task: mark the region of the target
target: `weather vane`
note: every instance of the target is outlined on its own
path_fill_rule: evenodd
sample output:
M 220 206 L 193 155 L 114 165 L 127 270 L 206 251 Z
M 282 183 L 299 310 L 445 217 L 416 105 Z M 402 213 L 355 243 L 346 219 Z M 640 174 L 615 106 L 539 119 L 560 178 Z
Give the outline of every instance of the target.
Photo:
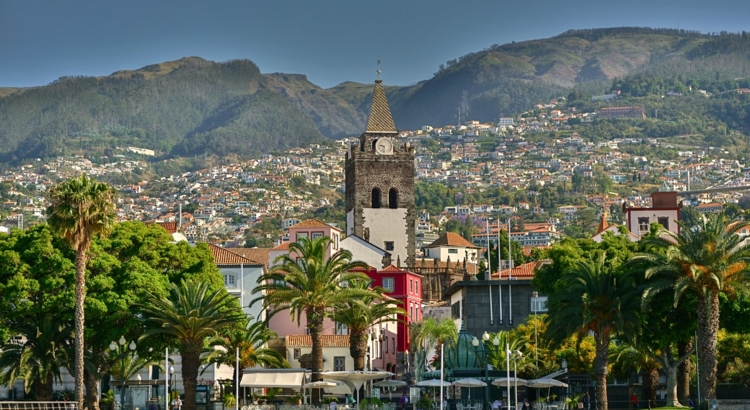
M 376 72 L 377 76 L 377 80 L 380 80 L 381 71 L 380 66 L 380 58 L 378 55 L 377 62 L 377 68 Z

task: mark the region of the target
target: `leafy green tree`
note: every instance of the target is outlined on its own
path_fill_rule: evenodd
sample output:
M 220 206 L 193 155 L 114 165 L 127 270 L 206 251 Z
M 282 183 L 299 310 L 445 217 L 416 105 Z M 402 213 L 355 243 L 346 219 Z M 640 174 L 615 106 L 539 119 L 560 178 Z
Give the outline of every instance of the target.
M 236 366 L 236 353 L 239 349 L 239 362 L 242 369 L 258 366 L 266 368 L 289 368 L 289 364 L 281 354 L 266 345 L 270 340 L 277 336 L 275 332 L 267 328 L 265 323 L 261 321 L 255 321 L 250 317 L 245 328 L 230 328 L 209 340 L 209 346 L 214 349 L 203 359 L 207 363 L 214 363 L 218 365 Z M 239 371 L 239 380 L 234 380 L 235 386 L 240 384 L 244 374 Z
M 716 350 L 720 316 L 720 292 L 732 293 L 744 287 L 750 268 L 750 245 L 742 244 L 738 232 L 749 227 L 750 223 L 744 221 L 732 222 L 721 213 L 699 221 L 696 229 L 682 221 L 678 222 L 680 228 L 679 235 L 660 228 L 656 237 L 645 239 L 648 246 L 648 252 L 637 255 L 634 259 L 647 264 L 646 277 L 654 280 L 644 296 L 647 300 L 653 295 L 665 290 L 672 290 L 674 294 L 674 305 L 678 304 L 685 293 L 689 292 L 697 295 L 697 316 L 701 397 L 708 399 L 715 398 L 715 390 L 717 375 L 717 359 Z
M 78 407 L 82 409 L 84 405 L 84 354 L 85 320 L 84 305 L 86 297 L 86 265 L 89 249 L 94 235 L 107 233 L 115 222 L 115 212 L 114 199 L 116 194 L 115 190 L 107 185 L 90 178 L 85 173 L 80 176 L 51 187 L 47 192 L 47 198 L 50 204 L 47 211 L 49 225 L 70 243 L 76 254 L 76 273 L 75 290 L 76 294 L 75 313 L 75 366 L 73 372 L 75 376 L 75 390 Z
M 258 285 L 253 292 L 262 294 L 250 303 L 261 301 L 269 317 L 288 309 L 291 317 L 296 317 L 298 325 L 303 313 L 312 341 L 312 381 L 320 380 L 323 363 L 321 338 L 324 318 L 331 315 L 331 309 L 347 300 L 356 298 L 364 293 L 359 290 L 341 287 L 341 283 L 348 283 L 355 279 L 368 280 L 367 276 L 355 271 L 369 268 L 365 263 L 351 260 L 352 256 L 349 251 L 341 250 L 328 257 L 331 239 L 325 236 L 317 239 L 304 238 L 290 245 L 289 254 L 281 255 L 275 259 L 276 266 L 258 279 Z M 313 402 L 317 404 L 322 400 L 319 395 L 313 395 Z
M 565 272 L 561 280 L 563 287 L 549 295 L 549 307 L 547 336 L 559 345 L 567 338 L 576 334 L 582 336 L 593 332 L 596 348 L 596 352 L 594 369 L 597 383 L 597 409 L 604 410 L 608 408 L 607 395 L 608 351 L 611 338 L 619 334 L 633 334 L 639 329 L 640 292 L 636 287 L 630 273 L 620 268 L 620 262 L 613 258 L 607 258 L 606 251 L 597 251 L 590 258 L 579 260 Z
M 354 360 L 354 370 L 365 370 L 364 361 L 366 354 L 368 338 L 368 330 L 376 328 L 381 324 L 388 322 L 395 321 L 395 316 L 399 314 L 406 315 L 407 312 L 390 301 L 384 300 L 384 290 L 379 287 L 370 290 L 370 281 L 355 279 L 349 283 L 349 288 L 361 290 L 362 295 L 355 299 L 346 300 L 333 311 L 332 317 L 334 321 L 347 325 L 349 333 L 350 354 Z
M 209 284 L 193 280 L 183 280 L 178 284 L 172 284 L 169 296 L 165 297 L 153 293 L 151 302 L 140 306 L 146 322 L 150 327 L 145 336 L 162 334 L 172 338 L 177 342 L 182 362 L 182 374 L 185 391 L 184 407 L 188 410 L 196 410 L 195 395 L 200 359 L 204 344 L 209 338 L 214 337 L 223 331 L 237 327 L 244 317 L 236 298 L 227 293 L 224 287 L 212 290 Z

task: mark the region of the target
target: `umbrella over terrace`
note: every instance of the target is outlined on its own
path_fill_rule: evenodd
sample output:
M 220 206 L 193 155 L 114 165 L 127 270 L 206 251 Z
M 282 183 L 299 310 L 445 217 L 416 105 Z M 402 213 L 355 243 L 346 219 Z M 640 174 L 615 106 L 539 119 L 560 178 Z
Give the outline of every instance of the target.
M 356 394 L 357 401 L 359 404 L 359 389 L 367 381 L 393 376 L 394 373 L 382 371 L 329 371 L 327 372 L 322 372 L 320 376 L 324 379 L 327 379 L 340 381 L 347 385 L 352 391 L 352 394 Z

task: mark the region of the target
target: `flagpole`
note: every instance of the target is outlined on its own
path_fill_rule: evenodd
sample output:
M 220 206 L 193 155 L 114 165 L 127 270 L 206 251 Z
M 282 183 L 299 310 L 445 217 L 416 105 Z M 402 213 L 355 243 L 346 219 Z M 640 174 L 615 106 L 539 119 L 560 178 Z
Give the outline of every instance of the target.
M 492 295 L 492 284 L 491 279 L 492 273 L 491 264 L 490 241 L 490 237 L 489 218 L 486 221 L 486 228 L 487 250 L 487 260 L 488 264 L 487 271 L 487 275 L 489 296 L 490 318 L 490 325 L 492 325 L 494 320 L 493 308 Z
M 169 409 L 170 402 L 169 391 L 169 382 L 170 384 L 169 371 L 170 366 L 169 363 L 169 348 L 166 348 L 165 351 L 165 403 L 165 409 Z
M 235 365 L 236 371 L 235 369 L 236 375 L 236 380 L 237 380 L 235 388 L 236 392 L 235 399 L 236 397 L 235 404 L 235 410 L 239 410 L 239 384 L 240 380 L 239 375 L 240 370 L 239 353 L 239 348 L 236 348 L 236 367 Z

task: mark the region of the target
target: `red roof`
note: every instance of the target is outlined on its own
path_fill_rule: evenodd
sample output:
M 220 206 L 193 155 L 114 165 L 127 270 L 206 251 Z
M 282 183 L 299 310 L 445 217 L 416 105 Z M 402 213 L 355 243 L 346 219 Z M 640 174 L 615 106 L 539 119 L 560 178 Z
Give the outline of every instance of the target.
M 226 249 L 209 243 L 208 245 L 214 257 L 217 266 L 249 265 L 263 265 L 265 264 L 251 260 L 240 255 L 230 251 Z
M 511 274 L 511 278 L 526 279 L 533 279 L 535 270 L 542 265 L 551 263 L 551 260 L 542 260 L 538 261 L 535 261 L 523 264 L 513 268 Z M 508 269 L 506 269 L 501 271 L 500 279 L 508 279 Z M 492 276 L 496 278 L 498 277 L 498 272 L 494 272 Z
M 283 242 L 280 244 L 270 249 L 275 251 L 278 250 L 289 250 L 289 249 L 291 242 L 287 241 L 288 242 Z
M 330 228 L 337 229 L 317 219 L 308 219 L 290 227 L 290 229 L 297 228 Z
M 456 233 L 451 232 L 447 232 L 439 238 L 425 248 L 431 248 L 445 246 L 463 247 L 470 248 L 479 248 L 464 238 L 460 235 Z

